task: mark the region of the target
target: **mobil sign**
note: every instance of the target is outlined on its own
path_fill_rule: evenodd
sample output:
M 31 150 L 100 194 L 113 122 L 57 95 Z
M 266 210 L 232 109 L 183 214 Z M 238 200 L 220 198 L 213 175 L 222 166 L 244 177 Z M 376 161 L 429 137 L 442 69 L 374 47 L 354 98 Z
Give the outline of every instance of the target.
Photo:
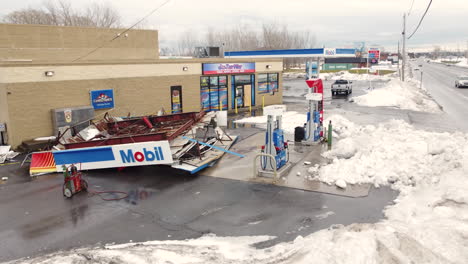
M 121 167 L 151 165 L 172 164 L 173 162 L 172 155 L 168 141 L 153 141 L 147 142 L 126 144 L 107 146 L 76 149 L 56 151 L 52 151 L 55 161 L 57 171 L 61 171 L 63 165 L 80 164 L 82 170 Z

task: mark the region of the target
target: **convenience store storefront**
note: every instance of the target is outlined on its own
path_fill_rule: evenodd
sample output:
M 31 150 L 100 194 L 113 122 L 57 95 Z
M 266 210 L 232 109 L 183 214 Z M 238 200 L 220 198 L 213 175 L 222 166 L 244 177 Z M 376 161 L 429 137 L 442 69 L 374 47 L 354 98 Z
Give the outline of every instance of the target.
M 225 110 L 253 106 L 258 105 L 257 96 L 263 94 L 272 94 L 277 93 L 279 88 L 278 81 L 279 73 L 256 73 L 256 65 L 253 61 L 248 63 L 206 63 L 202 64 L 202 72 L 203 76 L 200 77 L 200 88 L 201 108 L 205 111 L 210 111 Z

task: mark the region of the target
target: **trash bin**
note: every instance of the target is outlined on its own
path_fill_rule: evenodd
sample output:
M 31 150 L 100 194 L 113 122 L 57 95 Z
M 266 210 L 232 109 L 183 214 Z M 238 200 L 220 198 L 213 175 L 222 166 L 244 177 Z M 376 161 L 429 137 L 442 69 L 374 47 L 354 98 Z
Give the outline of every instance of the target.
M 304 127 L 297 127 L 295 128 L 294 137 L 294 141 L 297 142 L 302 142 L 304 140 L 305 136 L 305 131 Z

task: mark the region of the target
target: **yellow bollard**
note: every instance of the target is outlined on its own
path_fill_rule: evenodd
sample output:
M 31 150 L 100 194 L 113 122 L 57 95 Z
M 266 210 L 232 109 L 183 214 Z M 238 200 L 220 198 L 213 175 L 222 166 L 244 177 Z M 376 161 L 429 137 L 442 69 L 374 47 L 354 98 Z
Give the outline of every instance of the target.
M 237 97 L 235 100 L 235 113 L 238 114 L 237 103 Z
M 251 114 L 252 111 L 252 107 L 253 106 L 249 105 L 249 110 Z
M 224 110 L 222 108 L 222 102 L 220 98 L 219 103 L 219 111 L 220 111 Z

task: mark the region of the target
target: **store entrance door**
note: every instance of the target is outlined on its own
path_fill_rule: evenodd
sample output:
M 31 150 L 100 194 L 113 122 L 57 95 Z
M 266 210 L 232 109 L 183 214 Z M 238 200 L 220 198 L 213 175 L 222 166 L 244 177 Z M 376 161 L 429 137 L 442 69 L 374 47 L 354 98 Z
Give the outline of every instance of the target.
M 237 85 L 235 89 L 235 99 L 237 103 L 237 108 L 245 106 L 244 105 L 244 86 L 242 85 Z
M 250 85 L 236 85 L 236 90 L 235 88 L 236 93 L 237 107 L 247 107 L 251 106 L 251 102 L 252 86 Z

